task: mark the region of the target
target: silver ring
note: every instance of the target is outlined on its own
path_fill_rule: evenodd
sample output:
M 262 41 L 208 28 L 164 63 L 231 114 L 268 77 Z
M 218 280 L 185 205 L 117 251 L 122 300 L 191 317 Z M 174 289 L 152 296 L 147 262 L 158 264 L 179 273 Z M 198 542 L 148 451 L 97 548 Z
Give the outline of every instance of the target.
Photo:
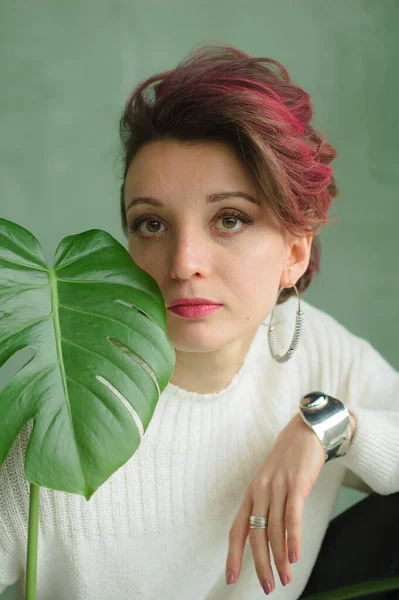
M 266 529 L 268 524 L 268 518 L 266 517 L 259 517 L 251 514 L 250 519 L 250 528 L 259 528 Z

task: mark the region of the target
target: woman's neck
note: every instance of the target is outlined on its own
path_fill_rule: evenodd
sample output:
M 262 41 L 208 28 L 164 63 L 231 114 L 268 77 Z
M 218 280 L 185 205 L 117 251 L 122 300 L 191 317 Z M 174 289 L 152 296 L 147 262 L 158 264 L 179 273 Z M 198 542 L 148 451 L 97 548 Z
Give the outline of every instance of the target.
M 251 330 L 244 338 L 238 338 L 222 348 L 208 352 L 186 352 L 175 348 L 176 358 L 175 368 L 170 381 L 171 383 L 185 390 L 201 394 L 213 393 L 217 393 L 228 387 L 242 365 L 248 352 L 257 330 Z

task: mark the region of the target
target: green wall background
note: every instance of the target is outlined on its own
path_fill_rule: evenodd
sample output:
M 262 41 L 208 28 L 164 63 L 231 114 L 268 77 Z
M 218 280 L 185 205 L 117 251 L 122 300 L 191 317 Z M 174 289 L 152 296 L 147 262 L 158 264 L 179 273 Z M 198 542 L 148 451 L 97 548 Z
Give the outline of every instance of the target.
M 40 241 L 51 265 L 56 247 L 65 236 L 94 228 L 105 229 L 126 246 L 119 222 L 118 118 L 130 91 L 143 78 L 176 65 L 199 42 L 225 42 L 254 55 L 273 57 L 285 65 L 294 81 L 310 92 L 315 110 L 314 124 L 325 131 L 340 156 L 335 162 L 335 176 L 342 195 L 331 204 L 330 217 L 341 220 L 321 233 L 322 251 L 321 272 L 303 298 L 332 315 L 353 332 L 369 340 L 395 368 L 399 368 L 398 315 L 399 126 L 397 113 L 399 44 L 398 40 L 399 4 L 396 0 L 336 0 L 332 3 L 327 0 L 203 0 L 195 3 L 182 0 L 37 0 L 31 3 L 20 0 L 2 0 L 0 7 L 0 216 L 26 226 Z M 362 492 L 342 488 L 333 516 L 365 496 Z M 23 352 L 0 369 L 0 388 L 24 362 Z M 14 598 L 11 588 L 1 598 Z

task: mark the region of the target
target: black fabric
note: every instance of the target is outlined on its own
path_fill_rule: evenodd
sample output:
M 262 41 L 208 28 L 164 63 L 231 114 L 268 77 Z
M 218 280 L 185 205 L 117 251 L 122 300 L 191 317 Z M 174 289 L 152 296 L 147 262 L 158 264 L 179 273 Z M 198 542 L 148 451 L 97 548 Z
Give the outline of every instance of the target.
M 300 599 L 315 594 L 333 590 L 345 586 L 363 582 L 369 580 L 399 577 L 399 492 L 388 495 L 371 494 L 331 520 L 310 577 Z M 358 597 L 364 600 L 399 600 L 399 589 L 385 592 L 373 593 Z

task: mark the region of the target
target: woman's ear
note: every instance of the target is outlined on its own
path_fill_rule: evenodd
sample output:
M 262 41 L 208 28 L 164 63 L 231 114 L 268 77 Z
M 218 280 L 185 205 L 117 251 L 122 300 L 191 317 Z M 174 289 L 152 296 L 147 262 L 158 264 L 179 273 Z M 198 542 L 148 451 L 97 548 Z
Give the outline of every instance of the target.
M 313 238 L 313 234 L 305 237 L 297 237 L 291 236 L 287 242 L 287 254 L 280 281 L 280 286 L 285 287 L 290 287 L 290 284 L 294 283 L 295 284 L 306 271 L 309 265 L 311 249 Z

